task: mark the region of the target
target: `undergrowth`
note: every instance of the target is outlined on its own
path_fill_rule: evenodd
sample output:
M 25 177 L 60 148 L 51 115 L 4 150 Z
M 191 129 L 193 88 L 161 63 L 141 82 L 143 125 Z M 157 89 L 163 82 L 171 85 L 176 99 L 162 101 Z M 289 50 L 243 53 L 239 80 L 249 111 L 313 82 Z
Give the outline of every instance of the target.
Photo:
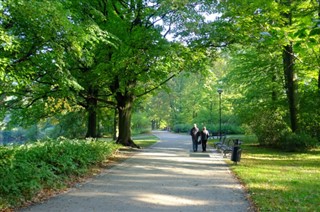
M 21 206 L 36 197 L 37 195 L 46 190 L 62 189 L 68 186 L 71 178 L 81 177 L 86 175 L 92 166 L 101 163 L 113 153 L 119 146 L 112 142 L 108 142 L 96 140 L 73 140 L 62 139 L 58 140 L 39 141 L 34 143 L 30 143 L 22 145 L 0 146 L 0 210 Z

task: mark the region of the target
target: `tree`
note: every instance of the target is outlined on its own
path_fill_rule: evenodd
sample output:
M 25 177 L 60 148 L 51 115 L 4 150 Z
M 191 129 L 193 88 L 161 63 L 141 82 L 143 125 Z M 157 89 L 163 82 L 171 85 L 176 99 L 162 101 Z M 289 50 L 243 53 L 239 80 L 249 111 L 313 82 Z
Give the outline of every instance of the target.
M 135 145 L 131 139 L 131 115 L 133 102 L 138 98 L 158 88 L 181 71 L 189 70 L 193 62 L 201 61 L 204 57 L 194 57 L 192 52 L 184 45 L 167 41 L 162 33 L 164 28 L 158 22 L 170 23 L 175 20 L 181 27 L 183 21 L 176 21 L 181 17 L 186 14 L 187 9 L 192 9 L 195 18 L 198 11 L 194 1 L 178 4 L 165 1 L 156 2 L 130 1 L 83 1 L 79 2 L 71 1 L 21 1 L 14 0 L 4 2 L 2 6 L 3 14 L 2 31 L 6 36 L 13 35 L 14 40 L 13 51 L 3 51 L 1 57 L 8 61 L 3 82 L 7 85 L 4 97 L 6 108 L 11 108 L 12 121 L 18 123 L 26 122 L 30 123 L 62 112 L 66 113 L 84 109 L 88 112 L 88 125 L 87 136 L 93 137 L 97 136 L 97 115 L 99 108 L 105 105 L 117 108 L 119 113 L 119 133 L 118 142 L 127 145 Z M 26 116 L 34 117 L 34 120 L 21 118 Z
M 259 87 L 255 86 L 255 82 L 260 82 L 260 87 L 265 89 L 265 86 L 272 90 L 272 95 L 266 95 L 273 99 L 267 107 L 263 107 L 264 112 L 267 109 L 273 111 L 273 115 L 278 114 L 286 120 L 291 132 L 308 132 L 313 136 L 307 129 L 306 125 L 311 125 L 305 122 L 302 108 L 306 108 L 306 104 L 316 104 L 317 100 L 301 101 L 311 94 L 303 93 L 301 91 L 314 90 L 314 81 L 317 80 L 314 69 L 317 59 L 312 61 L 308 58 L 312 55 L 306 53 L 319 44 L 314 36 L 316 31 L 314 26 L 317 15 L 317 1 L 229 1 L 220 3 L 221 18 L 218 20 L 227 23 L 232 23 L 237 34 L 229 43 L 233 43 L 232 47 L 239 47 L 236 52 L 241 55 L 242 60 L 236 59 L 238 63 L 246 63 L 241 66 L 246 68 L 251 71 L 249 72 L 242 68 L 241 80 L 236 76 L 238 72 L 234 69 L 229 76 L 233 75 L 240 82 L 232 81 L 235 85 L 241 86 L 239 82 L 244 83 L 244 79 L 252 84 L 247 87 L 242 85 L 244 94 L 247 99 L 246 103 L 258 100 L 254 105 L 248 105 L 250 109 L 260 107 L 260 112 L 253 110 L 255 112 L 248 114 L 243 111 L 248 111 L 248 108 L 242 111 L 242 115 L 251 115 L 255 116 L 262 113 L 260 101 L 266 102 L 265 97 L 259 95 L 259 99 L 254 98 L 259 94 Z M 280 100 L 284 91 L 286 91 L 287 107 L 286 113 L 279 112 L 279 106 L 276 102 Z M 282 60 L 283 75 L 279 75 L 280 66 L 274 66 L 275 71 L 271 71 L 272 64 L 278 64 L 280 56 Z M 272 56 L 277 56 L 268 62 L 270 68 L 261 70 L 265 61 L 264 57 L 269 58 Z M 282 131 L 286 131 L 286 125 L 281 124 Z M 263 76 L 267 77 L 271 79 L 262 83 L 261 79 L 267 80 Z M 318 55 L 318 50 L 315 50 L 313 57 Z M 255 95 L 248 90 L 249 86 L 251 91 L 256 91 Z M 299 124 L 303 124 L 304 128 L 300 129 Z M 242 58 L 243 53 L 249 57 Z M 238 56 L 233 55 L 232 60 Z M 212 24 L 217 26 L 219 22 Z M 252 62 L 256 66 L 251 66 Z M 259 54 L 255 53 L 258 49 Z M 303 85 L 304 89 L 299 87 Z M 279 83 L 277 86 L 275 82 Z
M 90 85 L 88 85 L 93 76 L 87 79 L 88 83 L 85 83 L 73 73 L 75 69 L 80 70 L 84 73 L 90 68 L 93 51 L 88 53 L 88 49 L 96 49 L 97 43 L 107 45 L 111 45 L 109 41 L 110 37 L 108 33 L 100 29 L 95 22 L 91 21 L 91 13 L 82 13 L 86 6 L 81 4 L 74 8 L 66 2 L 54 1 L 7 1 L 2 4 L 3 14 L 3 20 L 2 25 L 5 29 L 5 33 L 12 36 L 13 50 L 9 51 L 5 49 L 2 53 L 1 57 L 7 59 L 9 62 L 5 68 L 2 82 L 6 83 L 4 93 L 4 108 L 11 109 L 10 112 L 12 122 L 23 124 L 35 123 L 41 119 L 60 113 L 66 113 L 79 110 L 83 106 L 89 112 L 88 136 L 95 137 L 96 131 L 95 118 L 92 118 L 96 112 L 91 105 L 96 103 L 92 96 L 95 92 Z
M 284 67 L 285 85 L 288 100 L 291 128 L 292 132 L 296 132 L 298 130 L 297 109 L 297 94 L 298 90 L 297 85 L 297 78 L 295 69 L 294 64 L 295 62 L 292 40 L 288 39 L 290 40 L 283 46 L 283 63 Z M 289 27 L 289 29 L 292 25 L 292 9 L 291 0 L 284 0 L 286 1 L 279 3 L 286 7 L 284 10 L 286 11 L 281 13 L 285 18 L 284 22 L 285 26 Z

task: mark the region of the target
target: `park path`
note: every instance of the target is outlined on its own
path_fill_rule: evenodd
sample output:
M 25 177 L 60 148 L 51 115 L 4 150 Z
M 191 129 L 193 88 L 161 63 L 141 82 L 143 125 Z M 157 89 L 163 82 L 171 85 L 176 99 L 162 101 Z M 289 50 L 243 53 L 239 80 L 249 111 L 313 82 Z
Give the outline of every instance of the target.
M 20 210 L 20 211 L 45 212 L 79 212 L 126 211 L 131 212 L 154 211 L 164 212 L 169 211 L 194 212 L 192 211 L 207 212 L 240 212 L 251 211 L 249 202 L 245 199 L 245 193 L 239 183 L 230 172 L 228 167 L 222 159 L 222 155 L 211 148 L 206 153 L 190 151 L 192 145 L 190 136 L 186 135 L 182 135 L 159 131 L 153 133 L 160 138 L 159 142 L 149 148 L 140 150 L 131 157 L 109 169 L 107 169 L 99 175 L 65 193 L 52 198 L 42 203 L 31 206 Z

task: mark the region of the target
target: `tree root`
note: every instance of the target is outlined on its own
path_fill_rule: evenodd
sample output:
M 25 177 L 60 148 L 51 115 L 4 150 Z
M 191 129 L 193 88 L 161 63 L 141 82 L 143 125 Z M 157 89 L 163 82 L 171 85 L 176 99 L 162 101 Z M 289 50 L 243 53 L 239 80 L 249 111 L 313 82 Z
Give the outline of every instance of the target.
M 118 138 L 118 141 L 117 139 L 116 143 L 121 144 L 124 146 L 128 146 L 129 147 L 141 149 L 141 147 L 139 145 L 135 144 L 133 140 L 130 138 L 126 141 L 122 140 Z

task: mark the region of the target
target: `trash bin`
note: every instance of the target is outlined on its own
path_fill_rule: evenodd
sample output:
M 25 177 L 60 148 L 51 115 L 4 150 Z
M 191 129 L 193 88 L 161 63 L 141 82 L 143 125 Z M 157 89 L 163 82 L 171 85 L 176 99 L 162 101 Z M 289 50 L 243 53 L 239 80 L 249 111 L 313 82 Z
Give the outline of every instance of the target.
M 236 162 L 234 163 L 240 162 L 241 155 L 241 151 L 242 151 L 240 147 L 241 143 L 242 142 L 238 139 L 235 139 L 234 141 L 234 145 L 232 149 L 231 160 L 232 161 Z

